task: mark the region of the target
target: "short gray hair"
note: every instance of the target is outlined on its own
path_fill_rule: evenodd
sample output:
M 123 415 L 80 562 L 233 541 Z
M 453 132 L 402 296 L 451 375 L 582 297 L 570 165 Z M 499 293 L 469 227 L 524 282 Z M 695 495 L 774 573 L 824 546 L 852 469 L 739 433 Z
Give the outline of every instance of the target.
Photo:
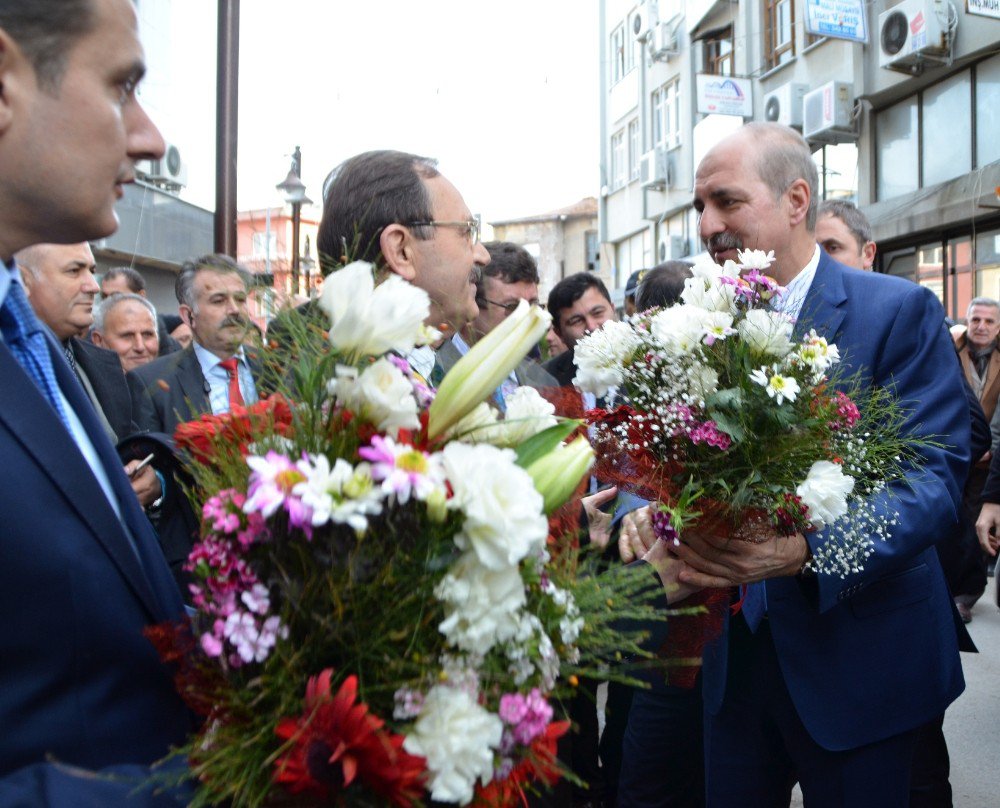
M 966 318 L 968 319 L 974 306 L 983 306 L 995 308 L 1000 312 L 1000 301 L 989 297 L 981 296 L 972 299 L 969 304 L 967 309 Z
M 250 281 L 250 274 L 232 258 L 223 254 L 209 254 L 184 263 L 175 283 L 175 293 L 179 304 L 188 306 L 192 311 L 196 311 L 196 296 L 194 290 L 195 276 L 201 271 L 210 271 L 218 273 L 230 273 L 238 275 L 241 279 L 245 288 L 249 291 Z
M 752 122 L 745 125 L 741 131 L 747 131 L 762 148 L 757 156 L 756 167 L 759 178 L 772 190 L 776 199 L 781 197 L 796 180 L 803 179 L 810 189 L 810 202 L 806 217 L 806 227 L 811 232 L 815 230 L 818 202 L 818 171 L 807 142 L 799 133 L 789 127 L 771 122 Z
M 864 248 L 865 244 L 873 240 L 871 226 L 866 216 L 851 201 L 835 199 L 829 199 L 821 201 L 818 208 L 818 216 L 823 217 L 828 215 L 836 217 L 843 222 L 858 243 L 859 250 Z
M 106 318 L 111 311 L 120 304 L 129 301 L 134 301 L 144 306 L 151 315 L 154 328 L 157 328 L 157 313 L 155 307 L 146 297 L 133 293 L 116 293 L 104 299 L 93 311 L 93 323 L 92 330 L 100 333 L 104 332 Z

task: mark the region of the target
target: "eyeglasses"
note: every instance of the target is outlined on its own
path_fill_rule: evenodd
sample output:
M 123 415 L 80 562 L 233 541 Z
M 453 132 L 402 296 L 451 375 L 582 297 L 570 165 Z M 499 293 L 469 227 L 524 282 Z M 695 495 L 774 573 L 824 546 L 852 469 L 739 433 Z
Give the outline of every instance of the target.
M 477 303 L 484 303 L 492 305 L 502 309 L 509 315 L 513 313 L 517 309 L 520 304 L 520 300 L 515 302 L 505 303 L 501 303 L 490 300 L 484 297 L 477 297 L 476 299 Z M 532 305 L 537 305 L 537 300 L 527 302 Z
M 476 220 L 472 219 L 467 221 L 421 221 L 408 223 L 407 226 L 414 227 L 448 227 L 461 229 L 465 229 L 468 237 L 470 238 L 472 245 L 478 244 L 480 240 L 480 223 Z

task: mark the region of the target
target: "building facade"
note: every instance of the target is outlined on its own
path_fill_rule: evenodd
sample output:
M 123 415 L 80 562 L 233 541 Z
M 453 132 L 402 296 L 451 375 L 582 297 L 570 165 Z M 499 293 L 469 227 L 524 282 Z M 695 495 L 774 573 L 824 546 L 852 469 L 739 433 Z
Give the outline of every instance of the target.
M 812 145 L 820 174 L 820 197 L 855 200 L 872 221 L 880 252 L 877 268 L 932 287 L 952 317 L 963 317 L 969 299 L 977 293 L 1000 297 L 1000 139 L 993 135 L 1000 118 L 1000 19 L 987 0 L 969 0 L 964 6 L 930 0 L 874 0 L 717 0 L 601 0 L 602 189 L 598 207 L 601 248 L 618 288 L 633 270 L 699 252 L 696 217 L 691 206 L 693 175 L 701 154 L 746 120 L 772 120 L 799 128 Z
M 584 271 L 596 272 L 606 284 L 612 279 L 600 260 L 598 234 L 597 201 L 594 197 L 588 197 L 570 206 L 538 215 L 501 221 L 491 222 L 494 240 L 513 242 L 526 248 L 537 261 L 540 279 L 540 299 L 546 299 L 549 291 L 557 282 L 568 275 Z

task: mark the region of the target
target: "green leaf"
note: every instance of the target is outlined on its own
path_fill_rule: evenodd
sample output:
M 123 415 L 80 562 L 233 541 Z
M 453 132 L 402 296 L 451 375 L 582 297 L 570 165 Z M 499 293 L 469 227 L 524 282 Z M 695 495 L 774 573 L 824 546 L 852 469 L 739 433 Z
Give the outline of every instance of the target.
M 533 436 L 516 448 L 517 465 L 523 468 L 527 468 L 534 462 L 552 451 L 558 446 L 583 423 L 578 420 L 565 420 Z
M 742 426 L 735 417 L 720 410 L 710 410 L 709 414 L 716 423 L 719 429 L 729 435 L 735 441 L 742 441 L 745 437 L 745 432 Z
M 719 407 L 730 409 L 737 409 L 742 407 L 743 401 L 742 391 L 737 387 L 733 387 L 717 391 L 706 398 L 706 408 L 710 409 Z

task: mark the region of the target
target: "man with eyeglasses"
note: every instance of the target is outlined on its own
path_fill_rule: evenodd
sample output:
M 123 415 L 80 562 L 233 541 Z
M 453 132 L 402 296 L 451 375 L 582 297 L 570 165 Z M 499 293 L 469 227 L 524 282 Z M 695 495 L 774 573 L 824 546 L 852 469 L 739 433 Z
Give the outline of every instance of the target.
M 508 242 L 488 242 L 483 245 L 490 256 L 490 263 L 478 273 L 475 299 L 479 312 L 471 322 L 441 345 L 437 352 L 432 381 L 436 384 L 472 346 L 501 323 L 525 300 L 534 305 L 538 304 L 539 276 L 535 260 L 522 246 Z M 497 390 L 494 399 L 497 407 L 504 411 L 506 399 L 518 386 L 548 387 L 558 385 L 556 379 L 542 369 L 533 356 L 528 355 Z
M 396 151 L 369 151 L 348 159 L 330 173 L 324 187 L 324 209 L 317 240 L 323 274 L 349 261 L 364 260 L 375 264 L 379 269 L 395 273 L 426 291 L 432 300 L 428 324 L 453 335 L 478 315 L 475 283 L 479 270 L 490 262 L 490 255 L 479 240 L 479 224 L 457 189 L 438 170 L 434 159 Z M 415 371 L 429 380 L 434 364 L 434 351 L 425 345 L 407 356 Z

